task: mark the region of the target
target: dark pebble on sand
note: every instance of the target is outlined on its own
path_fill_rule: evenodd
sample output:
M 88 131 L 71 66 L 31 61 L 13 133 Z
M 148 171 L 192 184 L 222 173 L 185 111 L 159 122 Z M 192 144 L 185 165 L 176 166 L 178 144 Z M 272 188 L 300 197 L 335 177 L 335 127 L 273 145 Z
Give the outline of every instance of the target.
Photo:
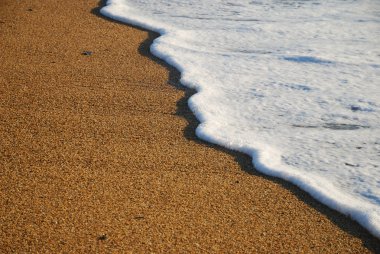
M 93 55 L 92 54 L 92 52 L 90 51 L 84 51 L 83 50 L 82 55 L 89 56 Z
M 106 234 L 103 234 L 101 235 L 97 238 L 98 240 L 103 241 L 107 240 L 107 238 L 108 238 Z

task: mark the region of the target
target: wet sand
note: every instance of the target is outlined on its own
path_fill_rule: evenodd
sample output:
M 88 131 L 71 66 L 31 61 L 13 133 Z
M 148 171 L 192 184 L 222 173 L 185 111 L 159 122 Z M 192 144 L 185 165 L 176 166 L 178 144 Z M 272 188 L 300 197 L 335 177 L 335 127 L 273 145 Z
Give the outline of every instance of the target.
M 27 1 L 1 0 L 0 5 L 0 253 L 54 253 L 61 252 L 74 253 L 113 252 L 117 253 L 178 252 L 205 253 L 357 253 L 380 252 L 380 243 L 355 222 L 313 200 L 310 196 L 284 181 L 261 175 L 252 168 L 250 157 L 197 140 L 193 132 L 198 123 L 187 107 L 186 102 L 192 91 L 183 89 L 178 82 L 179 72 L 150 55 L 148 48 L 156 34 L 121 24 L 99 16 L 98 10 L 103 3 L 96 0 L 80 1 L 33 0 Z

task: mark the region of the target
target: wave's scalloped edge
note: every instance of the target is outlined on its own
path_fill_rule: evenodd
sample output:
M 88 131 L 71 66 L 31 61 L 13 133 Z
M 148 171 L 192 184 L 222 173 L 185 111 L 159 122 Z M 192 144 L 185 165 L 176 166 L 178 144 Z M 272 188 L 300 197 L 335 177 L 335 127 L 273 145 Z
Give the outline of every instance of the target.
M 252 157 L 252 162 L 257 170 L 267 175 L 280 178 L 292 183 L 308 193 L 314 198 L 323 204 L 347 216 L 356 221 L 373 235 L 380 239 L 380 216 L 373 211 L 374 207 L 357 200 L 353 200 L 330 184 L 316 177 L 312 178 L 287 170 L 279 164 L 281 155 L 269 147 L 264 144 L 256 144 L 256 147 L 250 147 L 239 144 L 235 144 L 212 135 L 207 130 L 208 123 L 205 118 L 194 102 L 194 99 L 202 90 L 200 86 L 192 83 L 182 77 L 181 84 L 187 87 L 195 89 L 197 93 L 191 97 L 188 102 L 189 107 L 200 122 L 196 130 L 197 137 L 205 141 L 228 148 L 229 149 L 247 154 Z M 157 22 L 139 15 L 125 5 L 125 0 L 108 0 L 106 4 L 100 11 L 101 14 L 115 20 L 145 29 L 158 33 L 162 36 L 169 36 L 174 29 L 170 25 Z M 185 71 L 173 58 L 166 56 L 164 52 L 159 51 L 157 48 L 160 38 L 157 38 L 151 46 L 151 53 L 175 68 L 182 73 Z M 323 188 L 319 187 L 322 181 L 324 185 Z

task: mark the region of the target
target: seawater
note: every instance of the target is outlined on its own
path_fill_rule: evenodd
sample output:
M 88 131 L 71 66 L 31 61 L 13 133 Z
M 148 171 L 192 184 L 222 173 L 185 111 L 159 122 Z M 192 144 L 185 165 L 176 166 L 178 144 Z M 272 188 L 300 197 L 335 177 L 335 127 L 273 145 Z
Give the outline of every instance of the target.
M 302 1 L 270 0 L 154 0 L 109 0 L 101 12 L 108 17 L 155 31 L 162 35 L 151 46 L 151 52 L 181 70 L 181 83 L 198 91 L 187 103 L 201 123 L 195 131 L 201 139 L 252 155 L 255 168 L 263 173 L 285 179 L 299 186 L 321 202 L 353 218 L 375 235 L 380 238 L 380 2 L 376 0 L 306 0 Z

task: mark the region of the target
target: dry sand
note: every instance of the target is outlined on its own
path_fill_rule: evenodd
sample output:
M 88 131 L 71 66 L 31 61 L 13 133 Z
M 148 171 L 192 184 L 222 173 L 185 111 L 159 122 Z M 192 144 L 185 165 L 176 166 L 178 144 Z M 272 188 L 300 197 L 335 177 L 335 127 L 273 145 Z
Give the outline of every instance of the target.
M 380 252 L 379 242 L 354 222 L 314 201 L 306 194 L 286 182 L 261 175 L 253 170 L 249 157 L 201 142 L 194 137 L 194 129 L 197 123 L 186 106 L 186 99 L 192 92 L 178 88 L 178 73 L 150 55 L 147 50 L 155 34 L 108 20 L 97 15 L 100 3 L 96 0 L 78 1 L 36 0 L 0 0 L 0 253 L 68 252 L 73 253 L 133 252 L 138 253 L 154 252 L 273 253 L 355 253 Z M 91 51 L 92 55 L 81 55 L 85 51 Z

